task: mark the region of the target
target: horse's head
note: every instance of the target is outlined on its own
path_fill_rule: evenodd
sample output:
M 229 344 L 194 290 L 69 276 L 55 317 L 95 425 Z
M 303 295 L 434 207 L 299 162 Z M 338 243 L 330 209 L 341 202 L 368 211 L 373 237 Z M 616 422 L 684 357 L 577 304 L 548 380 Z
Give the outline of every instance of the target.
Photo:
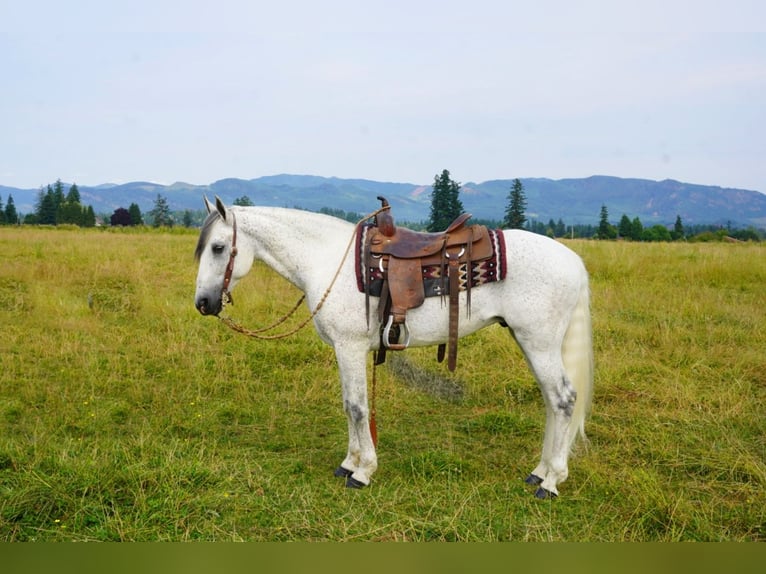
M 230 292 L 238 281 L 251 269 L 254 254 L 250 253 L 248 242 L 242 240 L 242 235 L 238 239 L 236 218 L 234 212 L 226 208 L 217 196 L 215 206 L 204 197 L 208 215 L 202 227 L 195 253 L 199 266 L 196 284 L 195 307 L 204 315 L 217 315 L 221 312 L 225 300 L 231 300 Z

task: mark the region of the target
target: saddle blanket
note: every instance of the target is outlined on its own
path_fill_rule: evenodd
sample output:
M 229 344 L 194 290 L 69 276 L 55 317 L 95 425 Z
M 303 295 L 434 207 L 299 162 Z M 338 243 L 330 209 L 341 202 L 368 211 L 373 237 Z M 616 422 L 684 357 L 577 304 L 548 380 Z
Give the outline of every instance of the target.
M 492 243 L 492 254 L 489 258 L 479 261 L 474 261 L 469 275 L 466 262 L 460 265 L 459 286 L 460 291 L 466 290 L 470 279 L 472 289 L 486 283 L 504 280 L 506 276 L 505 242 L 503 232 L 498 229 L 489 231 L 489 236 Z M 356 238 L 355 263 L 357 285 L 360 292 L 365 293 L 369 281 L 369 294 L 373 296 L 380 296 L 384 279 L 384 272 L 381 268 L 379 259 L 366 260 L 365 256 L 367 240 L 367 234 L 372 224 L 360 225 Z M 449 279 L 442 274 L 447 272 L 447 268 L 440 265 L 422 265 L 423 280 L 426 297 L 449 295 Z

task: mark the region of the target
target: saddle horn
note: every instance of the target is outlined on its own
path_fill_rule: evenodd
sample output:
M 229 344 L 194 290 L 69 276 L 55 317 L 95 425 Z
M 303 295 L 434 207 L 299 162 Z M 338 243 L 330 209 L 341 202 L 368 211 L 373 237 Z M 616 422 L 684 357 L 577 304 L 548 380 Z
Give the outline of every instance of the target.
M 377 199 L 381 201 L 381 209 L 389 208 L 379 213 L 376 217 L 376 225 L 381 233 L 385 236 L 392 237 L 395 235 L 396 231 L 393 218 L 390 212 L 390 206 L 386 198 L 382 196 L 377 196 Z

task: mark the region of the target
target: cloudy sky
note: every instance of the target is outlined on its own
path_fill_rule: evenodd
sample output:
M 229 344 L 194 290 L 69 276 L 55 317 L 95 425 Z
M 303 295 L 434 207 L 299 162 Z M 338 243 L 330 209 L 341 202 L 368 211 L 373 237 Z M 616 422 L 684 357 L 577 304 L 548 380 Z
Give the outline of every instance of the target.
M 204 184 L 228 177 L 248 178 L 288 173 L 428 184 L 445 168 L 462 183 L 521 177 L 584 177 L 595 174 L 682 181 L 766 191 L 766 3 L 761 0 L 470 0 L 315 0 L 115 0 L 0 1 L 0 185 L 35 188 L 58 179 L 83 185 L 140 180 Z

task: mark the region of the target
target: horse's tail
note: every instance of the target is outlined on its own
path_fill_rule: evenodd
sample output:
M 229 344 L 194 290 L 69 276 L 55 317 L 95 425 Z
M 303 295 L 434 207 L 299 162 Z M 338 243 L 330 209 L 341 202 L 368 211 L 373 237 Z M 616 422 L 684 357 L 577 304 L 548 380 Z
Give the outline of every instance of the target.
M 590 309 L 590 291 L 586 280 L 581 287 L 579 298 L 569 323 L 562 346 L 562 354 L 565 371 L 577 394 L 568 434 L 570 448 L 578 435 L 585 439 L 585 421 L 590 410 L 593 392 L 593 360 L 592 333 Z

